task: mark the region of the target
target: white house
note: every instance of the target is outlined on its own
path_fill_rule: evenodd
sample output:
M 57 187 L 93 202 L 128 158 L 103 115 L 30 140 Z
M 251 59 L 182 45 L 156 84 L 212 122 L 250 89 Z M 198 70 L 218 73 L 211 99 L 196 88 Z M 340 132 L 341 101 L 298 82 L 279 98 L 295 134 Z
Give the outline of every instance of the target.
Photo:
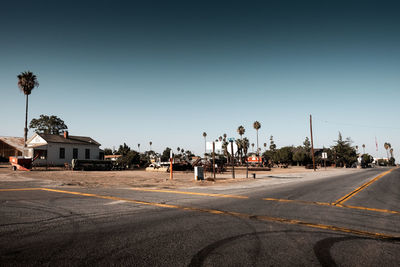
M 27 146 L 29 150 L 29 156 L 34 158 L 34 165 L 53 165 L 58 166 L 66 163 L 71 164 L 72 159 L 83 159 L 94 160 L 103 159 L 103 151 L 99 148 L 100 144 L 91 138 L 82 136 L 70 136 L 67 131 L 62 135 L 47 134 L 35 133 L 27 142 Z

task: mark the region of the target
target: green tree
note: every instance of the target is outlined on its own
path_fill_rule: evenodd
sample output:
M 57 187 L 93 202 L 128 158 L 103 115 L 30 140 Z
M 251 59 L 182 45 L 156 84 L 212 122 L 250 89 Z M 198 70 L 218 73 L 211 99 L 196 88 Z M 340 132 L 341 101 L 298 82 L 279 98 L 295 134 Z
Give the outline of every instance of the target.
M 270 147 L 269 147 L 271 151 L 275 152 L 276 150 L 276 144 L 274 142 L 272 134 L 270 137 Z
M 334 159 L 336 166 L 341 167 L 348 167 L 350 166 L 357 161 L 357 154 L 355 149 L 351 145 L 352 142 L 350 138 L 346 138 L 346 140 L 343 140 L 341 133 L 339 132 L 338 140 L 335 141 L 336 145 L 332 146 L 332 150 L 334 157 Z
M 298 163 L 296 164 L 298 165 L 305 165 L 307 161 L 308 157 L 308 154 L 305 148 L 300 146 L 296 148 L 293 153 L 293 161 Z
M 361 163 L 362 167 L 367 167 L 368 165 L 368 164 L 372 163 L 374 159 L 373 158 L 371 155 L 367 154 L 363 154 L 361 158 Z
M 36 133 L 53 134 L 57 135 L 61 133 L 63 131 L 68 129 L 67 125 L 65 124 L 63 120 L 54 115 L 50 116 L 45 115 L 41 114 L 39 119 L 33 118 L 29 124 L 29 128 L 34 129 Z
M 23 72 L 17 76 L 18 80 L 18 86 L 22 92 L 23 92 L 26 97 L 26 103 L 25 118 L 24 139 L 24 146 L 26 147 L 27 136 L 28 132 L 27 124 L 28 120 L 28 97 L 31 93 L 34 88 L 39 86 L 36 75 L 29 71 L 25 71 L 27 72 Z
M 308 137 L 306 137 L 304 142 L 303 143 L 304 147 L 306 151 L 306 152 L 310 153 L 311 151 L 311 143 Z
M 253 123 L 253 127 L 256 131 L 257 137 L 257 149 L 256 154 L 259 155 L 259 147 L 258 136 L 258 132 L 261 127 L 261 126 L 260 122 L 256 121 Z
M 274 142 L 272 134 L 269 139 L 270 143 L 269 150 L 264 153 L 264 156 L 265 160 L 269 162 L 271 166 L 274 166 L 275 162 L 277 162 L 276 159 L 276 144 Z
M 241 139 L 236 139 L 235 142 L 237 146 L 237 152 L 240 158 L 240 163 L 242 163 L 242 158 L 243 144 L 243 140 Z
M 108 148 L 105 148 L 104 151 L 104 155 L 112 155 L 113 154 L 112 149 Z
M 237 132 L 240 136 L 242 140 L 243 138 L 243 136 L 245 132 L 245 128 L 241 125 L 240 125 L 237 130 Z
M 285 164 L 290 164 L 292 163 L 293 155 L 293 151 L 292 153 L 293 147 L 285 146 L 287 147 L 283 147 L 277 150 L 276 155 L 276 156 L 275 160 L 280 163 Z
M 123 156 L 127 155 L 129 151 L 131 151 L 130 147 L 125 143 L 124 144 L 119 146 L 119 148 L 115 154 L 117 155 L 121 155 Z
M 140 165 L 141 163 L 141 158 L 139 153 L 133 150 L 131 150 L 117 160 L 117 162 L 123 166 L 125 168 L 131 168 L 135 166 L 133 165 Z
M 166 147 L 163 152 L 161 156 L 161 161 L 165 162 L 169 161 L 170 157 L 171 148 L 167 147 Z
M 250 143 L 249 141 L 246 137 L 242 139 L 242 146 L 245 157 L 247 157 L 248 150 Z

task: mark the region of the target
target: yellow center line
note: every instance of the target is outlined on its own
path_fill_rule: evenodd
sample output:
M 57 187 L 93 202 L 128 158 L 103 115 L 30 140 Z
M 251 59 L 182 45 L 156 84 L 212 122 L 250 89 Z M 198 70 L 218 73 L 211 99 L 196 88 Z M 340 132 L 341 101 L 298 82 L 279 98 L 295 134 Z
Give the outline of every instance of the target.
M 323 202 L 315 202 L 311 201 L 295 200 L 285 199 L 267 198 L 263 198 L 262 200 L 270 201 L 283 202 L 293 203 L 310 204 L 326 206 L 331 206 L 331 203 Z
M 225 215 L 249 219 L 254 219 L 262 221 L 274 222 L 278 222 L 287 224 L 298 225 L 315 228 L 347 233 L 383 239 L 396 239 L 400 238 L 400 236 L 395 236 L 382 233 L 378 233 L 347 228 L 330 225 L 319 224 L 302 221 L 276 217 L 253 215 L 242 213 L 218 210 L 212 209 L 200 208 L 176 205 L 134 200 L 131 199 L 108 196 L 93 194 L 76 192 L 53 189 L 43 188 L 41 190 L 61 193 L 85 196 L 98 198 L 124 201 L 132 203 L 153 206 L 165 208 L 170 208 L 183 210 L 200 212 L 212 214 Z
M 345 202 L 370 185 L 386 175 L 393 171 L 396 168 L 393 168 L 377 176 L 368 182 L 355 189 L 355 190 L 344 196 L 336 201 L 336 202 L 332 204 L 335 205 L 341 204 Z
M 400 212 L 391 210 L 384 209 L 368 208 L 369 207 L 354 206 L 338 204 L 337 204 L 334 206 L 340 207 L 352 209 L 365 210 L 378 212 L 385 213 L 397 214 L 400 215 Z
M 338 204 L 323 202 L 304 201 L 300 200 L 281 199 L 271 198 L 262 198 L 262 200 L 279 202 L 288 203 L 296 203 L 310 205 L 316 205 L 327 206 L 343 208 L 354 209 L 371 211 L 383 213 L 387 213 L 396 214 L 400 215 L 400 212 L 391 210 L 383 209 L 371 208 L 359 206 L 355 206 Z
M 197 195 L 202 196 L 218 197 L 223 198 L 229 198 L 242 199 L 246 199 L 250 198 L 248 196 L 234 195 L 225 194 L 205 193 L 194 192 L 182 191 L 171 190 L 155 189 L 135 188 L 129 188 L 129 189 L 137 191 L 152 192 L 172 193 L 177 194 Z
M 0 189 L 0 192 L 5 192 L 10 191 L 8 192 L 17 191 L 29 191 L 40 190 L 43 188 L 13 188 L 9 189 Z

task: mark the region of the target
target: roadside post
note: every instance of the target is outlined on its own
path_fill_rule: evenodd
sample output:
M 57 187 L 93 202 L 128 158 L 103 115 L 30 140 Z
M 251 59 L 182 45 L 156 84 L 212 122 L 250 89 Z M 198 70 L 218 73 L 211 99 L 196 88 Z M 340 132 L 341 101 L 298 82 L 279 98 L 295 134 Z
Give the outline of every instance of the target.
M 214 180 L 216 179 L 216 175 L 215 164 L 215 142 L 213 142 L 213 150 L 212 154 L 213 166 L 213 176 Z
M 246 163 L 246 178 L 248 178 L 248 159 L 247 155 L 245 159 Z
M 234 163 L 234 155 L 233 144 L 234 138 L 229 138 L 229 142 L 231 143 L 231 156 L 232 172 L 232 178 L 235 178 Z
M 173 180 L 173 153 L 171 148 L 170 153 L 170 180 Z
M 324 159 L 324 163 L 325 169 L 326 171 L 326 164 L 327 156 L 327 152 L 323 152 L 322 155 L 322 159 Z
M 316 171 L 315 160 L 314 149 L 313 140 L 312 125 L 312 116 L 310 113 L 310 126 L 311 142 L 312 157 L 313 163 L 313 167 L 314 171 Z

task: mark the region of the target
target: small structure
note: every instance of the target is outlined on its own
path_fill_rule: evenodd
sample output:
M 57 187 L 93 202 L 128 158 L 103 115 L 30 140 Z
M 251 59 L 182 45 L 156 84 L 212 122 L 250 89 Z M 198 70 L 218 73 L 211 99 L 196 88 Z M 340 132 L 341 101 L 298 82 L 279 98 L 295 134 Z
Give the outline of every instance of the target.
M 8 161 L 9 157 L 12 156 L 16 157 L 18 156 L 22 156 L 24 147 L 24 138 L 20 137 L 0 137 L 0 161 Z
M 99 148 L 100 144 L 90 137 L 80 136 L 70 136 L 67 131 L 62 135 L 35 133 L 27 142 L 27 146 L 29 150 L 29 157 L 33 158 L 33 164 L 40 166 L 48 165 L 55 166 L 64 166 L 67 164 L 71 164 L 72 159 L 89 160 L 102 160 L 104 156 L 104 152 Z

